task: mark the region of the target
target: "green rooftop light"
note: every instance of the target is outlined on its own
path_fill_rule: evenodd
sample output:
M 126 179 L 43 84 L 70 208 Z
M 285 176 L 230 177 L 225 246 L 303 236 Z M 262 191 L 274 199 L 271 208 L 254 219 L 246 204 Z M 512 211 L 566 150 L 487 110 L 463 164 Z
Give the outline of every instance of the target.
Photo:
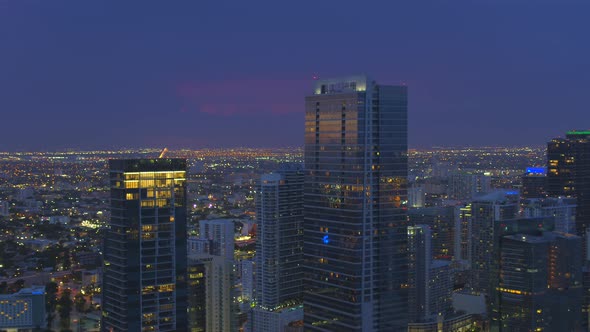
M 570 135 L 590 135 L 590 131 L 569 131 L 565 134 Z

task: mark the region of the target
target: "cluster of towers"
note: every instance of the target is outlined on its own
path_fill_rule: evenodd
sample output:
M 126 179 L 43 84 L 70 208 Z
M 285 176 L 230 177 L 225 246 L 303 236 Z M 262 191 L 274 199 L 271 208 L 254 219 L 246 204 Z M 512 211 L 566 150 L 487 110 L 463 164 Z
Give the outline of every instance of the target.
M 407 87 L 380 85 L 363 75 L 316 82 L 314 92 L 305 99 L 305 136 L 304 165 L 289 165 L 260 177 L 256 187 L 256 258 L 239 269 L 251 304 L 247 325 L 238 324 L 233 279 L 237 273 L 234 260 L 234 225 L 230 220 L 205 220 L 200 223 L 200 237 L 187 244 L 186 217 L 186 161 L 177 159 L 119 160 L 110 161 L 112 220 L 104 244 L 103 331 L 237 331 L 240 327 L 252 331 L 450 331 L 472 328 L 512 331 L 547 330 L 565 323 L 574 330 L 583 326 L 584 281 L 590 277 L 584 268 L 586 230 L 590 224 L 590 132 L 573 132 L 548 144 L 548 173 L 532 169 L 524 175 L 522 195 L 516 190 L 490 191 L 484 179 L 472 179 L 482 193 L 466 205 L 408 210 L 407 176 Z M 461 189 L 464 183 L 457 177 L 454 186 Z M 476 307 L 480 299 L 482 310 L 469 310 Z

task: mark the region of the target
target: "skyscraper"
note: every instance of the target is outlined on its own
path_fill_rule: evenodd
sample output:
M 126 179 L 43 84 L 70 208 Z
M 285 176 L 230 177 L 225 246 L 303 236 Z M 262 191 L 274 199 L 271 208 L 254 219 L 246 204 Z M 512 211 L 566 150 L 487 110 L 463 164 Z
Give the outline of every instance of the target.
M 256 196 L 257 243 L 256 248 L 256 307 L 253 312 L 254 322 L 254 331 L 282 331 L 290 321 L 301 320 L 303 316 L 302 300 L 303 282 L 303 192 L 304 173 L 301 165 L 287 165 L 279 172 L 262 175 L 257 185 Z
M 196 310 L 195 314 L 190 316 L 195 320 L 189 322 L 189 326 L 196 331 L 200 329 L 210 332 L 218 332 L 235 331 L 237 327 L 237 309 L 234 299 L 236 294 L 235 285 L 234 258 L 234 221 L 229 219 L 218 219 L 214 220 L 203 220 L 199 221 L 201 245 L 206 241 L 206 245 L 199 246 L 202 252 L 189 255 L 190 271 L 203 271 L 205 286 L 195 283 L 196 287 L 189 290 L 191 303 L 194 307 L 189 308 L 189 312 Z M 205 313 L 199 312 L 197 307 L 205 305 Z M 205 301 L 196 297 L 203 295 L 204 289 Z M 189 273 L 189 280 L 193 282 L 193 278 Z
M 179 159 L 139 159 L 135 160 L 109 160 L 111 191 L 111 216 L 110 227 L 106 234 L 104 241 L 103 314 L 102 331 L 186 331 L 187 308 L 186 279 L 187 252 L 186 241 L 186 161 Z
M 451 297 L 453 286 L 451 270 L 451 261 L 447 260 L 432 260 L 432 253 L 433 249 L 432 242 L 432 233 L 428 225 L 416 225 L 412 226 L 408 226 L 408 265 L 409 269 L 408 273 L 408 286 L 409 292 L 408 296 L 409 318 L 410 322 L 419 322 L 436 321 L 439 317 L 444 318 L 452 313 Z
M 565 138 L 556 138 L 550 141 L 547 146 L 547 193 L 551 196 L 562 196 L 575 197 L 577 200 L 576 219 L 576 235 L 582 237 L 586 237 L 586 229 L 590 227 L 590 131 L 568 131 Z
M 472 232 L 473 239 L 471 244 L 472 275 L 471 288 L 474 292 L 490 295 L 493 285 L 494 268 L 496 261 L 494 254 L 497 247 L 496 243 L 498 238 L 497 230 L 499 222 L 516 218 L 519 210 L 519 192 L 505 191 L 500 190 L 480 197 L 471 204 Z
M 575 235 L 553 232 L 547 232 L 540 235 L 531 235 L 519 234 L 502 237 L 500 273 L 502 276 L 497 287 L 499 294 L 499 331 L 580 331 L 582 316 L 581 308 L 582 300 L 582 271 L 581 238 Z
M 306 173 L 304 189 L 304 251 L 305 265 L 304 320 L 306 331 L 399 331 L 407 328 L 407 223 L 406 218 L 407 144 L 407 87 L 379 85 L 364 75 L 316 81 L 314 94 L 306 97 L 305 146 L 304 154 Z

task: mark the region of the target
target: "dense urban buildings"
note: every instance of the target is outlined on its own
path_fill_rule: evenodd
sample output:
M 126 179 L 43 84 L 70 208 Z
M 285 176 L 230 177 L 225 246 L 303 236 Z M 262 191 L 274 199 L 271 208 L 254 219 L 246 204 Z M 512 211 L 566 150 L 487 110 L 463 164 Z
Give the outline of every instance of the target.
M 97 331 L 106 300 L 102 300 L 101 277 L 103 251 L 100 242 L 106 231 L 111 209 L 108 158 L 154 158 L 159 150 L 106 152 L 28 153 L 0 154 L 0 199 L 8 215 L 0 217 L 3 227 L 0 237 L 0 293 L 11 295 L 24 288 L 46 285 L 46 298 L 61 300 L 65 290 L 71 290 L 71 299 L 83 307 L 82 311 L 72 308 L 70 317 L 61 318 L 57 307 L 46 309 L 54 315 L 53 321 L 45 320 L 45 324 L 57 331 L 70 321 L 70 329 Z M 515 219 L 496 222 L 491 244 L 494 250 L 490 256 L 491 267 L 500 275 L 502 267 L 500 258 L 504 247 L 503 236 L 518 234 L 541 236 L 543 230 L 570 230 L 574 229 L 577 198 L 561 196 L 523 198 L 523 176 L 531 165 L 544 165 L 545 150 L 533 148 L 472 148 L 416 150 L 410 152 L 411 180 L 420 191 L 417 196 L 426 207 L 408 210 L 410 224 L 424 223 L 432 233 L 432 269 L 428 270 L 430 301 L 445 299 L 449 290 L 441 280 L 453 282 L 452 313 L 408 324 L 406 328 L 412 331 L 452 330 L 462 328 L 477 328 L 487 332 L 489 322 L 500 322 L 501 312 L 511 311 L 500 298 L 507 294 L 497 291 L 485 297 L 471 294 L 471 260 L 474 226 L 484 225 L 472 206 L 484 207 L 485 195 L 476 197 L 474 201 L 459 201 L 449 198 L 449 178 L 456 168 L 467 169 L 491 178 L 491 190 L 501 189 L 516 201 L 518 188 L 521 194 Z M 302 150 L 231 150 L 169 151 L 169 156 L 187 159 L 187 228 L 190 258 L 187 265 L 188 299 L 187 327 L 195 331 L 206 330 L 207 314 L 224 313 L 208 319 L 227 318 L 228 325 L 237 330 L 253 331 L 257 274 L 257 247 L 262 236 L 255 219 L 259 213 L 255 206 L 261 174 L 276 173 L 283 165 L 302 161 Z M 200 238 L 204 225 L 216 223 L 218 219 L 226 220 L 227 227 L 216 236 Z M 285 331 L 302 331 L 301 321 L 291 322 L 289 317 L 279 325 L 287 325 Z M 558 292 L 552 289 L 545 294 L 567 294 L 575 300 L 576 291 Z M 590 275 L 585 267 L 582 282 L 588 289 Z M 441 301 L 442 307 L 431 312 L 449 311 L 449 301 Z M 57 295 L 50 295 L 53 280 L 57 283 Z M 231 239 L 234 244 L 219 243 L 222 238 Z M 565 253 L 553 255 L 565 263 Z M 221 290 L 222 296 L 214 297 L 213 289 Z M 522 227 L 536 225 L 533 233 Z M 207 310 L 207 306 L 226 309 L 222 310 Z M 450 281 L 446 276 L 450 266 L 452 272 Z M 445 259 L 439 267 L 435 258 Z M 511 323 L 514 317 L 507 317 L 505 324 Z M 212 256 L 211 251 L 223 256 Z M 412 279 L 408 276 L 408 288 Z M 500 229 L 501 224 L 509 230 Z
M 186 161 L 181 159 L 133 159 L 131 160 L 110 160 L 111 216 L 108 230 L 104 239 L 104 274 L 102 287 L 103 309 L 102 331 L 187 331 L 187 244 L 186 167 Z
M 314 94 L 305 98 L 305 141 L 304 158 L 306 173 L 304 192 L 304 241 L 305 275 L 304 312 L 305 329 L 311 331 L 387 331 L 407 329 L 407 251 L 406 206 L 407 156 L 407 87 L 379 85 L 366 76 L 354 76 L 336 79 L 316 81 Z

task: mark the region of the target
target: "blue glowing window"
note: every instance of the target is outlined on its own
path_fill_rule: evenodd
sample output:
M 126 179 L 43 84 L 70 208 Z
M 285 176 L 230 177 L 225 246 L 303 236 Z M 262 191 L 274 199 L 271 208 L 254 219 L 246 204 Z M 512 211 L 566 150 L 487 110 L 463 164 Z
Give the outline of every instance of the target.
M 535 174 L 544 174 L 546 173 L 546 169 L 542 167 L 529 167 L 526 169 L 526 173 Z

